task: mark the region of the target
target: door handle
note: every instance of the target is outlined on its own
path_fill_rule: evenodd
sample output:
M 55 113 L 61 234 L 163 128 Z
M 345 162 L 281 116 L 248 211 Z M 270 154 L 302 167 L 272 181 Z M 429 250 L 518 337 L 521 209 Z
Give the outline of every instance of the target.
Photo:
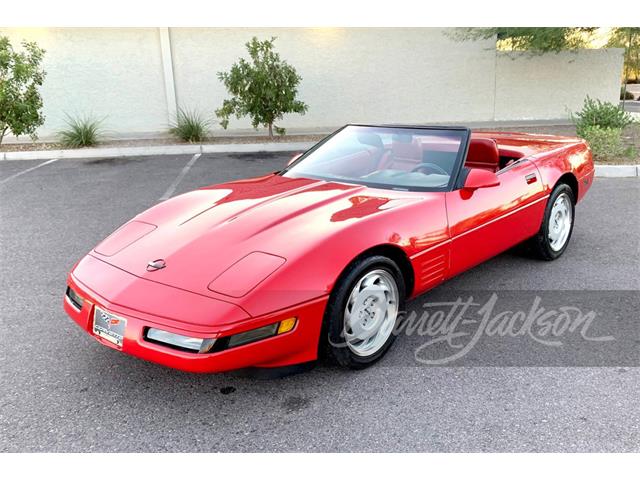
M 529 184 L 535 183 L 537 181 L 537 177 L 535 173 L 533 173 L 525 176 L 526 183 Z

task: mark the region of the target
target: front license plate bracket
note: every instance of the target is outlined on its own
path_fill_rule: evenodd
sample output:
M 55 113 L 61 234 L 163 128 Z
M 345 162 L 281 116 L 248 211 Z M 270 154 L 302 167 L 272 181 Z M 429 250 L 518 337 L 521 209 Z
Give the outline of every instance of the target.
M 94 310 L 93 323 L 93 333 L 97 336 L 119 347 L 122 347 L 123 343 L 126 326 L 126 319 L 96 306 Z

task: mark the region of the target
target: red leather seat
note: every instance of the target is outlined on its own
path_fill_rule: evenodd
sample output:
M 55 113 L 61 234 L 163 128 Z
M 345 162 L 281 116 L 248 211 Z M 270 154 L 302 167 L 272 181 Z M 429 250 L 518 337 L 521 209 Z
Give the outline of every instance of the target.
M 410 171 L 422 162 L 422 149 L 418 143 L 409 135 L 394 135 L 392 142 L 390 155 L 385 163 L 384 168 L 398 170 Z
M 466 160 L 464 165 L 468 168 L 477 168 L 484 169 L 495 172 L 499 169 L 499 151 L 495 140 L 487 138 L 472 138 L 470 141 Z

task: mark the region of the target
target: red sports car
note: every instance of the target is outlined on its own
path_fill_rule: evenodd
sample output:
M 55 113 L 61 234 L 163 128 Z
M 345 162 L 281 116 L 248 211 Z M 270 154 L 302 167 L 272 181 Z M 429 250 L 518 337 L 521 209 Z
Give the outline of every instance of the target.
M 557 259 L 567 248 L 574 225 L 574 205 L 583 198 L 594 180 L 594 165 L 586 142 L 573 138 L 513 133 L 476 133 L 461 127 L 347 125 L 292 160 L 284 170 L 264 176 L 207 187 L 161 202 L 123 225 L 76 264 L 69 276 L 63 307 L 72 319 L 103 345 L 164 365 L 193 372 L 217 372 L 248 367 L 283 367 L 312 362 L 324 351 L 344 367 L 364 368 L 382 357 L 394 341 L 394 330 L 407 298 L 416 297 L 448 279 L 526 240 L 543 260 Z

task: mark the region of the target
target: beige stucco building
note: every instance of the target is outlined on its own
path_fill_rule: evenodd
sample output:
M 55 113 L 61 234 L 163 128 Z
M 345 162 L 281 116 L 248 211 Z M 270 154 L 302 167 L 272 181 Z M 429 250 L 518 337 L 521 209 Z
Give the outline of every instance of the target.
M 227 95 L 215 72 L 226 69 L 239 57 L 245 55 L 244 43 L 255 35 L 261 38 L 277 36 L 276 46 L 283 58 L 296 67 L 303 78 L 299 97 L 310 106 L 306 116 L 287 116 L 280 124 L 292 131 L 324 131 L 349 122 L 420 123 L 468 123 L 492 121 L 567 119 L 569 111 L 578 109 L 586 95 L 617 102 L 623 54 L 621 49 L 595 50 L 539 56 L 513 55 L 496 51 L 493 41 L 454 42 L 445 29 L 427 28 L 89 28 L 0 28 L 0 34 L 8 35 L 15 45 L 22 39 L 34 40 L 47 50 L 45 62 L 47 77 L 43 88 L 46 122 L 39 132 L 43 139 L 49 138 L 63 126 L 65 114 L 105 117 L 104 126 L 115 138 L 164 134 L 178 106 L 198 109 L 210 116 Z M 230 128 L 237 131 L 251 128 L 248 119 L 231 120 Z

